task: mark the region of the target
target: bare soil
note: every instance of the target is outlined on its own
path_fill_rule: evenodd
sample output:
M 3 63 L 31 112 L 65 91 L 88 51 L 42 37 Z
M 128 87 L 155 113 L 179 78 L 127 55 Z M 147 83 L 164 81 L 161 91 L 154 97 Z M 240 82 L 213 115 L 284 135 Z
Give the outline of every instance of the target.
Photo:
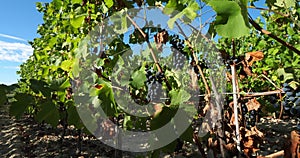
M 97 157 L 101 158 L 112 157 L 146 157 L 145 153 L 131 153 L 118 151 L 102 143 L 93 137 L 82 134 L 79 138 L 78 131 L 70 127 L 66 131 L 64 138 L 62 139 L 63 128 L 59 127 L 55 129 L 45 124 L 40 124 L 35 122 L 34 119 L 27 116 L 22 117 L 19 121 L 8 115 L 8 105 L 0 106 L 0 127 L 1 131 L 0 136 L 0 156 L 3 157 L 52 157 Z M 292 119 L 280 120 L 272 118 L 261 118 L 260 122 L 257 126 L 260 131 L 264 133 L 264 140 L 260 147 L 259 155 L 267 155 L 282 150 L 286 141 L 288 138 L 291 131 L 296 128 L 296 120 Z M 162 155 L 162 157 L 187 157 L 187 154 L 177 153 L 179 154 L 166 155 Z M 188 157 L 199 157 L 199 154 L 195 153 L 190 153 Z M 197 149 L 190 149 L 190 151 L 197 152 Z

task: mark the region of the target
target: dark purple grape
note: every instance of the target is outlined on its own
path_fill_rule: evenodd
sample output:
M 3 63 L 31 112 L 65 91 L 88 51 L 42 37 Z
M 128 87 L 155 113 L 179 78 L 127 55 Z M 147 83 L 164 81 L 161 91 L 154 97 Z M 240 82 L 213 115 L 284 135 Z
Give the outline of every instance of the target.
M 286 92 L 286 95 L 290 97 L 293 96 L 294 96 L 294 92 L 293 91 L 290 91 Z
M 279 107 L 279 103 L 277 103 L 273 104 L 274 109 L 275 108 L 278 108 Z
M 292 96 L 293 97 L 288 97 L 288 100 L 292 102 L 294 102 L 296 98 Z
M 288 92 L 289 92 L 293 89 L 289 88 L 284 88 L 286 87 L 282 88 L 282 89 L 285 93 Z
M 283 86 L 282 90 L 286 93 L 287 92 L 289 92 L 293 90 L 292 86 L 291 88 L 287 83 L 284 83 Z
M 164 74 L 160 72 L 159 72 L 157 73 L 156 74 L 156 80 L 161 84 L 163 82 Z
M 300 92 L 297 92 L 295 95 L 296 97 L 300 97 Z
M 248 109 L 246 105 L 244 104 L 241 105 L 242 115 L 246 115 L 244 114 L 248 113 Z
M 300 96 L 294 103 L 296 106 L 300 106 Z
M 289 87 L 289 84 L 288 83 L 284 83 L 283 86 L 284 87 Z
M 297 117 L 300 118 L 300 106 L 296 106 L 295 108 L 297 112 Z
M 256 122 L 255 121 L 251 121 L 250 124 L 252 127 L 255 126 Z
M 251 109 L 250 114 L 255 116 L 256 114 L 256 110 L 252 110 Z
M 269 100 L 272 104 L 276 103 L 278 99 L 276 97 L 272 96 L 271 97 L 270 95 Z
M 290 114 L 293 115 L 297 115 L 297 110 L 293 107 L 291 108 L 290 109 Z
M 288 102 L 286 100 L 282 102 L 282 103 L 284 107 L 288 106 Z
M 290 109 L 290 107 L 289 106 L 285 106 L 284 109 L 285 111 L 289 111 Z

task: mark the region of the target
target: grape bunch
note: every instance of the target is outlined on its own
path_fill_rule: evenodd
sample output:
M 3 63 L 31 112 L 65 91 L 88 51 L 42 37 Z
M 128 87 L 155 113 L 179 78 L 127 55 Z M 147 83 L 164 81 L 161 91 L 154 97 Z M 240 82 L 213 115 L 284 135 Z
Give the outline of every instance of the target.
M 248 113 L 248 109 L 246 105 L 243 103 L 241 105 L 242 115 L 244 116 Z
M 173 59 L 172 57 L 173 63 L 173 67 L 177 69 L 182 69 L 184 66 L 184 64 L 186 60 L 186 52 L 184 52 L 184 40 L 180 39 L 179 36 L 180 35 L 172 35 L 171 38 L 170 43 L 172 46 L 171 45 L 171 50 L 173 53 Z
M 145 67 L 145 74 L 147 79 L 143 88 L 137 89 L 131 87 L 130 94 L 135 103 L 139 104 L 140 105 L 146 105 L 150 103 L 151 102 L 149 101 L 160 102 L 160 100 L 164 95 L 162 91 L 162 84 L 164 80 L 165 75 L 163 73 L 157 72 L 151 67 L 147 65 Z
M 277 109 L 277 108 L 281 107 L 278 105 L 280 105 L 278 101 L 279 99 L 280 101 L 280 99 L 273 95 L 272 95 L 268 97 L 269 102 L 274 105 L 272 106 Z
M 285 92 L 285 96 L 283 104 L 285 111 L 291 115 L 291 116 L 295 116 L 299 118 L 300 116 L 300 87 L 299 87 L 296 89 L 292 88 L 288 83 L 284 83 L 283 86 L 282 90 Z
M 248 129 L 251 129 L 249 128 L 254 127 L 257 121 L 258 111 L 254 110 L 252 110 L 248 111 L 244 116 L 247 130 Z
M 161 97 L 163 96 L 162 88 L 162 84 L 165 76 L 164 74 L 160 72 L 156 72 L 148 66 L 146 66 L 146 75 L 147 79 L 146 84 L 148 93 L 147 94 L 147 99 L 150 103 L 150 101 L 155 101 L 159 102 Z
M 257 110 L 251 109 L 253 110 L 248 110 L 248 108 L 244 102 L 242 102 L 241 105 L 241 109 L 243 120 L 245 121 L 245 125 L 247 129 L 251 129 L 249 128 L 254 127 L 258 119 L 257 120 L 258 116 L 258 112 L 259 113 Z

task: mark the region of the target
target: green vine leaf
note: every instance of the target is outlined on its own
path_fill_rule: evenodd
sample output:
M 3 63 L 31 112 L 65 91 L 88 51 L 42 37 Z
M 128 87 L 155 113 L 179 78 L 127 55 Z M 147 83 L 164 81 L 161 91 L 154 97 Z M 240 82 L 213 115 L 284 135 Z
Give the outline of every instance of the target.
M 44 11 L 43 10 L 43 6 L 41 2 L 36 2 L 36 9 L 40 12 Z
M 277 70 L 278 76 L 283 76 L 284 79 L 283 80 L 285 83 L 287 80 L 294 79 L 294 77 L 292 73 L 287 73 L 284 68 L 280 68 Z
M 114 3 L 113 0 L 104 0 L 105 3 L 108 8 L 111 8 L 112 7 Z
M 70 71 L 72 69 L 74 62 L 73 60 L 66 60 L 62 62 L 61 65 L 61 69 L 65 71 Z
M 72 19 L 71 20 L 70 22 L 73 27 L 77 29 L 78 28 L 81 26 L 85 18 L 85 16 L 84 15 L 80 15 Z
M 180 90 L 171 90 L 169 93 L 171 97 L 171 104 L 174 105 L 178 105 L 189 100 L 191 96 L 189 93 L 182 89 L 178 89 Z
M 142 68 L 141 70 L 135 71 L 132 75 L 132 80 L 130 84 L 134 87 L 132 88 L 139 89 L 144 86 L 144 84 L 147 80 L 147 78 L 145 74 L 145 72 Z
M 73 79 L 79 76 L 80 72 L 80 69 L 79 60 L 77 57 L 75 60 L 74 58 L 74 63 L 71 70 L 72 73 L 71 78 Z
M 23 93 L 18 93 L 13 97 L 17 100 L 13 102 L 12 103 L 9 110 L 10 115 L 12 115 L 16 117 L 18 119 L 22 116 L 28 105 L 29 105 L 33 102 L 34 98 L 31 95 Z
M 217 0 L 219 1 L 210 1 L 209 4 L 214 9 L 217 14 L 216 20 L 214 25 L 217 32 L 220 36 L 231 38 L 238 38 L 249 34 L 249 24 L 247 24 L 247 19 L 244 18 L 246 17 L 243 17 L 241 9 L 238 3 L 234 1 L 221 1 Z
M 174 12 L 172 11 L 175 11 L 177 7 L 178 3 L 178 1 L 176 0 L 169 0 L 163 11 L 165 14 L 170 14 Z
M 81 4 L 82 2 L 82 0 L 71 0 L 73 4 Z
M 54 90 L 64 90 L 69 87 L 71 86 L 69 79 L 65 77 L 60 78 L 56 79 L 51 82 L 50 88 Z
M 174 27 L 174 25 L 175 21 L 185 15 L 188 19 L 193 20 L 197 17 L 197 12 L 200 8 L 198 3 L 194 1 L 190 1 L 187 6 L 186 8 L 185 8 L 180 12 L 176 14 L 176 15 L 169 19 L 167 23 L 170 28 L 173 29 Z M 175 2 L 173 2 L 170 7 L 171 8 L 166 8 L 168 9 L 164 12 L 166 13 L 170 13 L 174 11 L 175 9 L 173 5 L 175 5 Z
M 114 31 L 119 34 L 121 34 L 125 33 L 128 29 L 127 14 L 127 10 L 125 10 L 127 9 L 123 10 L 114 14 L 110 17 L 112 21 L 115 25 L 114 26 Z
M 276 3 L 273 4 L 280 7 L 290 8 L 291 7 L 295 7 L 295 3 L 296 5 L 295 0 L 277 0 Z
M 54 127 L 57 126 L 57 125 L 59 121 L 59 112 L 55 105 L 52 101 L 49 101 L 45 102 L 45 103 L 41 105 L 41 110 L 37 113 L 36 118 L 39 122 L 46 121 L 44 122 L 48 123 Z
M 173 118 L 177 111 L 177 109 L 175 109 L 164 106 L 162 109 L 162 110 L 159 114 L 155 115 L 153 119 L 151 121 L 151 130 L 155 130 L 161 127 L 170 122 L 171 119 Z
M 101 100 L 101 105 L 103 110 L 106 114 L 108 116 L 114 116 L 116 113 L 116 103 L 114 97 L 114 95 L 112 89 L 111 84 L 100 79 L 99 84 L 95 85 L 95 87 L 91 88 L 90 92 L 90 96 L 94 97 L 97 96 L 99 97 L 97 98 Z
M 35 92 L 37 95 L 40 91 L 45 97 L 49 97 L 51 94 L 51 90 L 49 88 L 47 83 L 43 81 L 34 79 L 30 79 L 29 82 L 30 80 L 30 87 L 34 93 Z
M 71 102 L 66 103 L 68 104 L 67 113 L 68 111 L 68 118 L 67 118 L 69 126 L 70 125 L 74 125 L 77 129 L 81 129 L 83 126 L 83 125 L 81 121 L 80 117 L 73 102 L 69 101 Z

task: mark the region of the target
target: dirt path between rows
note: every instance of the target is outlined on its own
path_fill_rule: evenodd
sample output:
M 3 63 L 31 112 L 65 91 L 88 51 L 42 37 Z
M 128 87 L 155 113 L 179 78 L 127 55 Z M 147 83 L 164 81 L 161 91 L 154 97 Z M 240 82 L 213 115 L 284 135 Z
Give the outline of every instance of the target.
M 69 157 L 98 157 L 102 158 L 113 157 L 120 157 L 120 155 L 116 155 L 117 151 L 114 149 L 102 143 L 98 140 L 90 136 L 82 135 L 79 142 L 77 130 L 71 129 L 67 129 L 64 139 L 61 139 L 62 132 L 62 128 L 53 128 L 44 124 L 38 124 L 31 118 L 27 116 L 21 117 L 23 119 L 17 120 L 9 116 L 8 111 L 8 105 L 0 106 L 0 127 L 1 131 L 0 136 L 0 157 L 7 157 L 11 158 L 16 157 Z M 271 118 L 261 118 L 260 122 L 257 126 L 260 131 L 265 134 L 264 140 L 260 147 L 259 155 L 267 155 L 282 150 L 284 146 L 284 142 L 288 139 L 290 132 L 296 128 L 296 120 L 294 119 L 279 120 Z M 139 155 L 126 152 L 121 152 L 122 157 L 135 157 Z M 171 157 L 170 155 L 162 155 L 166 158 Z M 78 155 L 78 150 L 82 151 Z
M 21 140 L 20 139 L 19 132 L 20 132 L 18 127 L 20 127 L 20 123 L 19 123 L 14 119 L 8 115 L 8 106 L 6 105 L 2 105 L 4 106 L 0 106 L 0 127 L 1 131 L 0 136 L 0 153 L 1 157 L 21 157 L 21 155 L 23 155 L 21 150 L 22 144 Z
M 0 136 L 0 157 L 2 158 L 26 157 L 30 158 L 39 157 L 47 157 L 51 158 L 56 157 L 78 157 L 82 158 L 87 157 L 107 158 L 116 157 L 132 157 L 133 154 L 126 152 L 121 152 L 114 149 L 104 144 L 100 141 L 91 136 L 89 136 L 82 134 L 79 140 L 78 131 L 72 128 L 68 128 L 63 139 L 61 138 L 63 131 L 63 127 L 53 128 L 46 124 L 39 124 L 34 121 L 34 119 L 27 116 L 23 116 L 19 121 L 10 116 L 8 111 L 9 107 L 8 105 L 0 105 L 0 127 L 1 131 Z

